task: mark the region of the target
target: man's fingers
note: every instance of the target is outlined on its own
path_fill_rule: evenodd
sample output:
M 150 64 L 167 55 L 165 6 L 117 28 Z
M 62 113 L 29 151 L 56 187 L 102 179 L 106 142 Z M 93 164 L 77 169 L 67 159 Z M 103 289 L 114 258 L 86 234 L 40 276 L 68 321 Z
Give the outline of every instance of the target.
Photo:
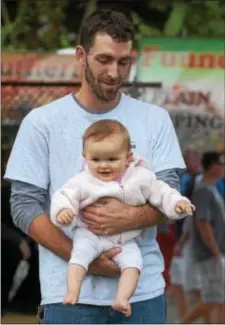
M 84 222 L 89 226 L 94 228 L 99 227 L 99 223 L 98 225 L 97 222 L 92 221 L 89 219 L 85 217 L 82 217 L 82 221 Z
M 111 260 L 107 260 L 106 262 L 106 266 L 108 269 L 108 273 L 113 276 L 116 276 L 120 274 L 120 268 L 112 261 Z
M 121 248 L 117 247 L 111 249 L 110 250 L 105 252 L 104 254 L 103 252 L 103 256 L 111 260 L 111 259 L 117 255 L 121 252 Z
M 100 224 L 101 220 L 101 217 L 94 214 L 90 212 L 86 212 L 86 210 L 83 214 L 83 219 L 85 219 L 87 223 L 92 222 L 94 222 L 96 224 Z
M 87 207 L 83 210 L 85 213 L 91 213 L 96 215 L 99 209 L 99 206 L 95 205 L 91 205 Z
M 96 204 L 96 206 L 99 206 L 100 205 L 109 203 L 111 199 L 109 198 L 102 198 L 98 200 Z
M 98 228 L 100 227 L 96 228 L 98 227 L 92 227 L 88 226 L 88 230 L 89 230 L 95 234 L 101 236 L 105 236 L 110 234 L 105 231 L 105 230 Z

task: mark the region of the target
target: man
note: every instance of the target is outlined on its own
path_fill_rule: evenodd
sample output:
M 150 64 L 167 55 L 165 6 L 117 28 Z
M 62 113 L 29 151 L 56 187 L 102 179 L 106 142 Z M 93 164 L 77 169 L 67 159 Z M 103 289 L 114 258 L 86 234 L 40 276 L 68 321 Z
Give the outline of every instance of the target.
M 201 176 L 201 165 L 200 156 L 195 148 L 189 147 L 185 149 L 183 153 L 184 159 L 186 166 L 186 171 L 181 176 L 181 193 L 185 196 L 191 199 L 194 187 L 196 183 L 199 179 Z M 176 235 L 178 241 L 182 233 L 182 229 L 184 221 L 184 219 L 180 219 L 182 220 L 177 221 L 175 225 Z
M 171 278 L 171 288 L 170 288 L 172 295 L 177 307 L 179 319 L 183 319 L 186 314 L 188 310 L 188 298 L 184 288 L 187 285 L 185 276 L 184 276 L 187 265 L 185 260 L 185 256 L 187 259 L 188 251 L 189 249 L 189 256 L 191 253 L 190 245 L 187 245 L 187 236 L 183 234 L 184 219 L 180 219 L 175 224 L 175 228 L 176 242 L 174 248 L 174 255 L 171 264 L 170 272 Z M 200 173 L 201 169 L 201 162 L 200 157 L 196 149 L 192 147 L 189 147 L 184 150 L 183 154 L 187 169 L 186 172 L 181 175 L 181 193 L 185 196 L 192 200 L 192 196 L 194 187 L 201 177 Z M 191 275 L 189 281 L 194 286 L 196 281 L 195 280 L 194 275 Z M 185 222 L 190 226 L 190 219 L 193 219 L 189 217 Z M 180 248 L 185 244 L 185 254 L 183 255 L 184 251 Z M 182 241 L 185 237 L 185 242 Z
M 81 89 L 75 94 L 70 94 L 38 109 L 33 110 L 24 120 L 18 134 L 9 160 L 6 177 L 12 181 L 12 192 L 11 203 L 15 223 L 39 243 L 40 277 L 44 323 L 118 323 L 165 323 L 165 313 L 164 281 L 162 276 L 163 264 L 161 253 L 155 240 L 157 224 L 161 216 L 157 210 L 147 205 L 136 207 L 126 205 L 113 199 L 89 207 L 82 213 L 83 219 L 88 225 L 90 230 L 99 235 L 110 235 L 137 228 L 145 228 L 140 239 L 140 246 L 144 262 L 144 267 L 137 290 L 132 298 L 132 315 L 128 318 L 117 312 L 112 311 L 111 304 L 116 292 L 119 271 L 112 258 L 119 253 L 119 249 L 113 249 L 103 254 L 91 266 L 88 274 L 83 282 L 78 304 L 73 307 L 61 304 L 66 291 L 66 270 L 72 247 L 72 233 L 70 229 L 63 232 L 50 223 L 48 212 L 48 197 L 82 168 L 82 135 L 87 127 L 95 121 L 103 119 L 117 119 L 127 127 L 135 147 L 134 152 L 145 157 L 153 171 L 162 179 L 179 190 L 179 170 L 185 167 L 172 123 L 167 112 L 161 108 L 141 102 L 123 94 L 119 90 L 128 73 L 131 62 L 132 41 L 134 36 L 132 25 L 122 13 L 111 11 L 100 11 L 92 14 L 81 24 L 79 44 L 76 49 L 76 56 L 81 68 Z
M 217 318 L 214 323 L 225 323 L 225 248 L 225 216 L 224 203 L 215 186 L 219 178 L 224 176 L 224 161 L 219 153 L 215 152 L 207 152 L 202 156 L 203 177 L 199 184 L 197 184 L 194 190 L 192 200 L 196 207 L 196 212 L 194 218 L 193 240 L 194 252 L 194 256 L 198 264 L 201 277 L 201 295 L 202 301 L 183 319 L 183 323 L 189 323 L 199 317 L 211 317 L 213 311 L 216 311 Z

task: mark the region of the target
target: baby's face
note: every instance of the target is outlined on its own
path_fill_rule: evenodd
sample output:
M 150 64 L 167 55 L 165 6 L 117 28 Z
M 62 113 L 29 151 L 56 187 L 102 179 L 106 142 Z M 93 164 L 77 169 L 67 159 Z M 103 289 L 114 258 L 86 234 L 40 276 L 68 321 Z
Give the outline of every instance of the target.
M 119 135 L 114 135 L 110 137 L 97 142 L 91 139 L 87 140 L 84 151 L 84 157 L 88 166 L 89 170 L 93 176 L 100 179 L 104 181 L 111 181 L 115 180 L 119 178 L 123 175 L 129 164 L 132 158 L 132 153 L 125 149 L 123 141 Z

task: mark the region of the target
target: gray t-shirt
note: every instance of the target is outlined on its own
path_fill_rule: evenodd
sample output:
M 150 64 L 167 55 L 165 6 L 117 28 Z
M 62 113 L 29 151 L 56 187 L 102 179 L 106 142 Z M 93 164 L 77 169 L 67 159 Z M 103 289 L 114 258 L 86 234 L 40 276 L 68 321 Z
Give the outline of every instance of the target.
M 193 240 L 194 256 L 197 261 L 204 261 L 211 258 L 213 255 L 211 251 L 205 244 L 202 239 L 201 235 L 197 227 L 196 222 L 198 220 L 207 220 L 210 224 L 213 230 L 214 235 L 219 249 L 221 254 L 225 255 L 225 214 L 224 203 L 215 186 L 211 184 L 208 184 L 202 181 L 196 187 L 193 193 L 192 201 L 196 208 L 196 212 L 194 218 L 193 236 Z

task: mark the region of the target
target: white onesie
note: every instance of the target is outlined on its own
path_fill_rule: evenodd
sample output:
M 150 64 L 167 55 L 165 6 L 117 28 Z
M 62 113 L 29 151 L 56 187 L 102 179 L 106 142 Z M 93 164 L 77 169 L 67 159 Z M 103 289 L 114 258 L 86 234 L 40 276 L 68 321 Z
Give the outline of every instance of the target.
M 176 203 L 180 200 L 185 200 L 189 202 L 189 200 L 181 195 L 177 190 L 171 188 L 164 182 L 157 179 L 154 173 L 147 168 L 143 157 L 137 157 L 129 166 L 120 181 L 115 181 L 105 182 L 92 176 L 87 167 L 81 172 L 72 178 L 61 188 L 54 193 L 51 203 L 51 210 L 50 214 L 52 222 L 59 227 L 74 227 L 74 233 L 73 240 L 74 244 L 71 256 L 70 263 L 75 263 L 81 265 L 87 270 L 90 263 L 95 259 L 103 252 L 115 247 L 121 247 L 121 252 L 115 256 L 114 260 L 121 269 L 129 267 L 135 267 L 142 271 L 142 258 L 140 250 L 135 240 L 141 233 L 141 229 L 126 231 L 118 235 L 106 236 L 98 236 L 88 230 L 85 223 L 78 216 L 80 210 L 104 197 L 113 197 L 127 204 L 134 205 L 142 205 L 148 202 L 159 210 L 170 219 L 179 219 L 184 217 L 184 214 L 176 214 L 175 209 Z M 76 216 L 71 224 L 66 226 L 59 224 L 56 219 L 57 215 L 62 209 L 71 209 Z

